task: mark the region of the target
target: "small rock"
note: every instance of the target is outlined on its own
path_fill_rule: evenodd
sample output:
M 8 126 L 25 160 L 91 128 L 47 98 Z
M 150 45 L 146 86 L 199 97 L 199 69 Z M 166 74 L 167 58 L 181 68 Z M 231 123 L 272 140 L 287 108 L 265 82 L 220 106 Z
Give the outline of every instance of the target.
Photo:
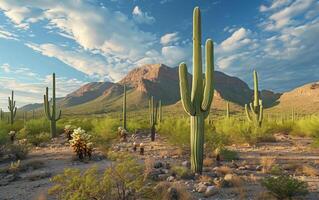
M 154 168 L 159 169 L 157 168 L 162 168 L 163 167 L 163 163 L 159 161 L 158 161 L 154 163 Z
M 173 182 L 175 179 L 175 177 L 173 176 L 169 176 L 167 179 L 168 182 Z
M 183 161 L 182 164 L 182 166 L 187 167 L 189 168 L 191 165 L 192 164 L 188 161 Z
M 206 191 L 208 185 L 211 185 L 209 183 L 205 182 L 201 182 L 195 185 L 195 190 L 200 193 L 202 193 Z
M 208 186 L 206 190 L 204 195 L 206 196 L 204 197 L 209 197 L 214 195 L 218 193 L 219 191 L 217 187 L 213 186 Z
M 261 165 L 257 165 L 255 170 L 257 171 L 261 171 L 263 167 Z
M 232 175 L 234 174 L 226 174 L 224 178 L 225 181 L 230 182 L 232 181 L 234 176 Z

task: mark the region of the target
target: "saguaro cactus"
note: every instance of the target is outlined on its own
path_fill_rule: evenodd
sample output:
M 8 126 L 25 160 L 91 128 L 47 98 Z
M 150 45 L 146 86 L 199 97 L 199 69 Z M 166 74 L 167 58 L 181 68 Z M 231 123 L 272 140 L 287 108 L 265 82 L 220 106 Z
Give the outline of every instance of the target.
M 185 63 L 181 63 L 179 67 L 180 90 L 182 103 L 185 111 L 190 115 L 191 133 L 191 168 L 193 172 L 201 173 L 203 165 L 204 139 L 204 119 L 208 116 L 213 98 L 214 89 L 213 82 L 214 67 L 213 60 L 213 43 L 211 39 L 206 40 L 206 70 L 205 79 L 203 79 L 202 67 L 201 40 L 201 22 L 200 9 L 196 7 L 193 13 L 193 72 L 192 89 L 189 88 L 188 79 L 187 67 Z
M 258 78 L 256 70 L 255 69 L 253 73 L 254 81 L 254 101 L 249 104 L 250 110 L 252 114 L 250 115 L 249 111 L 248 106 L 249 105 L 245 104 L 245 108 L 246 114 L 248 121 L 253 122 L 256 126 L 261 127 L 263 119 L 263 108 L 262 101 L 259 97 L 258 82 Z
M 123 98 L 123 114 L 122 112 L 123 116 L 123 127 L 126 131 L 127 130 L 126 115 L 126 85 L 124 85 Z
M 48 95 L 49 90 L 47 86 L 46 89 L 46 93 L 44 96 L 44 110 L 48 120 L 50 121 L 51 137 L 55 137 L 56 135 L 56 121 L 58 121 L 61 117 L 61 111 L 60 109 L 58 116 L 56 113 L 56 94 L 55 77 L 55 73 L 53 73 L 53 79 L 52 98 L 52 105 L 50 109 L 49 93 Z
M 160 99 L 158 102 L 158 122 L 161 123 L 162 119 L 162 104 Z
M 226 105 L 226 118 L 229 119 L 230 117 L 230 112 L 229 103 L 227 100 Z
M 0 121 L 2 121 L 4 117 L 4 114 L 2 108 L 0 110 Z
M 14 91 L 12 91 L 11 95 L 11 99 L 9 96 L 8 99 L 8 108 L 10 112 L 10 123 L 11 125 L 15 122 L 14 121 L 16 114 L 17 109 L 16 105 L 16 101 L 14 101 Z
M 154 100 L 154 98 L 153 95 L 150 99 L 150 104 L 149 102 L 150 108 L 149 107 L 150 113 L 150 117 L 151 133 L 151 141 L 154 141 L 155 140 L 155 136 L 156 128 L 158 117 L 158 102 L 157 104 Z

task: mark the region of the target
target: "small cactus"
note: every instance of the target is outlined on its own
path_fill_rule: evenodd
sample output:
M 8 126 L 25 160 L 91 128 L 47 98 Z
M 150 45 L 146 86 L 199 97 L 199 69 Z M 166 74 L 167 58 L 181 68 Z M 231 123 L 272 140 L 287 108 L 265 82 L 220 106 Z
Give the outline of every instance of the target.
M 16 103 L 16 101 L 14 101 L 14 91 L 12 91 L 11 97 L 12 98 L 8 97 L 8 108 L 10 112 L 10 124 L 13 125 L 17 110 Z
M 249 111 L 248 106 L 246 103 L 245 105 L 245 110 L 247 118 L 249 122 L 253 122 L 257 127 L 261 127 L 263 119 L 263 106 L 262 101 L 263 100 L 259 99 L 258 80 L 257 72 L 254 69 L 253 77 L 254 75 L 254 98 L 253 102 L 248 105 L 252 114 L 250 115 Z

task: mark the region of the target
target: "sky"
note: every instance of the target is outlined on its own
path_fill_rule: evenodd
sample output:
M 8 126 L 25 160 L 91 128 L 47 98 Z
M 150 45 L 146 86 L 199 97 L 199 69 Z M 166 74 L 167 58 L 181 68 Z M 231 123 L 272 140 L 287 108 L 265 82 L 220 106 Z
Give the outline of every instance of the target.
M 129 71 L 144 64 L 162 63 L 175 68 L 181 62 L 187 62 L 190 72 L 192 67 L 192 13 L 195 6 L 200 6 L 202 17 L 202 42 L 209 38 L 213 39 L 215 52 L 215 69 L 240 78 L 252 86 L 252 72 L 255 68 L 259 74 L 260 88 L 281 92 L 290 90 L 303 84 L 319 80 L 319 44 L 318 40 L 319 30 L 319 0 L 247 0 L 243 1 L 229 0 L 70 0 L 0 0 L 0 108 L 6 109 L 8 96 L 14 89 L 18 107 L 31 103 L 41 103 L 46 86 L 51 86 L 51 74 L 55 71 L 57 78 L 57 96 L 62 97 L 86 83 L 96 81 L 119 81 Z

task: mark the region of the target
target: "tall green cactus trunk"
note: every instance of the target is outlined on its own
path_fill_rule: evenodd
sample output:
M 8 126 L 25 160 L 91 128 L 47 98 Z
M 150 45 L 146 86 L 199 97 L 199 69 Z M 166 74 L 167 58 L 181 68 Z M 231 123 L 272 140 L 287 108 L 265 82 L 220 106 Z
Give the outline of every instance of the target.
M 61 111 L 60 109 L 58 116 L 56 113 L 56 90 L 55 77 L 55 73 L 53 73 L 53 79 L 52 98 L 52 105 L 50 109 L 49 93 L 48 95 L 49 90 L 47 86 L 46 89 L 46 93 L 44 96 L 44 108 L 45 114 L 50 122 L 50 123 L 51 136 L 52 138 L 56 136 L 56 121 L 58 121 L 61 117 Z M 51 111 L 52 108 L 52 113 Z
M 162 121 L 162 104 L 161 100 L 159 100 L 158 105 L 158 120 L 160 124 Z
M 158 120 L 158 102 L 157 104 L 154 100 L 154 98 L 152 95 L 149 102 L 150 108 L 149 107 L 150 111 L 150 118 L 151 134 L 151 141 L 155 141 L 156 127 Z
M 2 109 L 0 109 L 0 121 L 2 121 L 4 117 L 4 114 Z
M 126 113 L 126 85 L 124 85 L 123 98 L 123 127 L 126 131 L 127 129 L 127 123 L 126 118 L 127 120 Z
M 258 80 L 258 76 L 256 71 L 254 70 L 253 74 L 254 80 L 254 98 L 253 102 L 249 104 L 249 108 L 248 109 L 248 105 L 246 103 L 245 106 L 245 110 L 247 118 L 249 122 L 253 122 L 256 126 L 257 127 L 261 127 L 263 119 L 263 106 L 262 101 L 263 100 L 259 99 Z M 250 107 L 250 110 L 252 114 L 250 116 L 249 109 Z
M 230 117 L 230 112 L 229 103 L 227 100 L 226 105 L 226 118 L 229 119 Z
M 10 124 L 13 125 L 17 110 L 16 103 L 16 101 L 14 101 L 14 91 L 12 91 L 11 95 L 11 99 L 9 96 L 8 99 L 8 108 L 10 112 Z
M 202 172 L 203 165 L 204 141 L 204 120 L 209 114 L 214 92 L 213 81 L 214 66 L 213 65 L 213 43 L 211 39 L 206 40 L 206 70 L 205 79 L 203 80 L 202 68 L 201 43 L 201 24 L 200 9 L 196 7 L 193 13 L 193 73 L 192 90 L 189 89 L 187 67 L 185 63 L 181 63 L 179 67 L 180 90 L 181 94 L 181 100 L 185 111 L 190 115 L 191 132 L 190 140 L 191 138 L 191 168 L 193 172 L 200 173 Z

